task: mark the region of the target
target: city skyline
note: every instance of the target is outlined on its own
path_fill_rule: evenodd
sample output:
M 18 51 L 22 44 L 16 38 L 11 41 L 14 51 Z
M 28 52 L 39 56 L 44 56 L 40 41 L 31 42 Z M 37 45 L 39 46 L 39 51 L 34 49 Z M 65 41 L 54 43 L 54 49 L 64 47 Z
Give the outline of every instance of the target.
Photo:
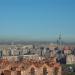
M 0 40 L 5 40 L 9 39 L 18 40 L 57 40 L 58 37 L 61 31 L 62 36 L 62 40 L 69 41 L 73 41 L 74 43 L 75 37 L 75 30 L 74 32 L 75 24 L 75 1 L 73 0 L 36 0 L 38 1 L 32 0 L 12 0 L 14 1 L 7 0 L 4 0 L 0 1 Z

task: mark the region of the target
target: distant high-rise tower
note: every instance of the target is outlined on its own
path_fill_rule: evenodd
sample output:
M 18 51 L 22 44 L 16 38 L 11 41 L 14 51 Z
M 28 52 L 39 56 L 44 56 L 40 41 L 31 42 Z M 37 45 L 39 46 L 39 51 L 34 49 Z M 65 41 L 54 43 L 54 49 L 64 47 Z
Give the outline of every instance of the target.
M 61 45 L 61 38 L 62 40 L 61 36 L 61 32 L 59 35 L 59 45 Z
M 60 32 L 59 37 L 57 41 L 57 44 L 60 49 L 61 49 L 62 41 L 62 37 Z

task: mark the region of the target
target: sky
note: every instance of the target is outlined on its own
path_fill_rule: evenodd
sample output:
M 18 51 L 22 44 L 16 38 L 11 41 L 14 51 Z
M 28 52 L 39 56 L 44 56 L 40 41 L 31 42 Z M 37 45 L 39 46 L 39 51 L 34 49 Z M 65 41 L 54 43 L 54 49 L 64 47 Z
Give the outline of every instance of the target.
M 4 39 L 8 40 L 10 39 L 19 40 L 23 39 L 24 40 L 56 40 L 58 37 L 60 33 L 61 32 L 63 40 L 71 41 L 75 41 L 75 0 L 0 0 L 0 40 Z

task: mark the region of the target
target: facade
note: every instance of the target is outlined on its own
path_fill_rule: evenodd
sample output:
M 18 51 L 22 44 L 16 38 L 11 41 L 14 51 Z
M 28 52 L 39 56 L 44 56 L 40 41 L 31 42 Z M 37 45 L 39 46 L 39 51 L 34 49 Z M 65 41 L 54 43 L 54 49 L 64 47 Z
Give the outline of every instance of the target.
M 67 55 L 72 53 L 70 49 L 68 48 L 70 47 L 65 47 L 64 50 L 64 54 Z
M 11 63 L 6 63 L 6 62 L 9 62 L 5 60 L 3 63 L 3 65 L 0 66 L 4 66 L 5 65 L 5 68 L 3 69 L 3 67 L 2 68 L 0 68 L 0 70 L 1 72 L 0 72 L 0 75 L 61 75 L 61 67 L 60 64 L 56 63 L 56 59 L 55 58 L 51 58 L 50 61 L 46 60 L 37 61 L 37 60 L 24 60 L 20 62 L 16 62 L 11 64 Z M 7 66 L 6 65 L 7 65 Z M 3 74 L 2 74 L 3 73 Z
M 71 54 L 69 55 L 67 55 L 66 58 L 66 64 L 75 64 L 75 56 Z
M 3 56 L 2 59 L 6 59 L 11 62 L 15 61 L 19 61 L 19 60 L 18 56 Z
M 33 48 L 33 45 L 26 45 L 21 48 L 25 49 L 28 48 L 29 49 Z
M 21 70 L 19 71 L 15 70 L 17 71 L 8 70 L 4 70 L 3 74 L 4 72 L 4 75 L 61 75 L 61 67 L 57 68 L 57 69 L 55 67 L 49 67 L 48 65 L 44 64 L 43 63 L 42 67 L 37 68 L 39 67 L 35 67 L 35 65 L 32 65 L 25 70 Z M 57 70 L 56 72 L 55 69 L 56 69 Z

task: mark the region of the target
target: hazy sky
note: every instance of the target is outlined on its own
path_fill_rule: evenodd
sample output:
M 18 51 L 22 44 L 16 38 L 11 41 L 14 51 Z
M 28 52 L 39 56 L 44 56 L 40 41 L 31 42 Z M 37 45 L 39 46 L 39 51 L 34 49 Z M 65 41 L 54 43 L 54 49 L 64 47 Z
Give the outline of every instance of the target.
M 3 39 L 27 39 L 29 40 L 33 39 L 37 40 L 35 39 L 46 40 L 51 40 L 55 38 L 57 39 L 60 32 L 62 33 L 62 37 L 66 40 L 67 39 L 73 40 L 74 39 L 75 41 L 75 0 L 0 0 L 0 38 Z

